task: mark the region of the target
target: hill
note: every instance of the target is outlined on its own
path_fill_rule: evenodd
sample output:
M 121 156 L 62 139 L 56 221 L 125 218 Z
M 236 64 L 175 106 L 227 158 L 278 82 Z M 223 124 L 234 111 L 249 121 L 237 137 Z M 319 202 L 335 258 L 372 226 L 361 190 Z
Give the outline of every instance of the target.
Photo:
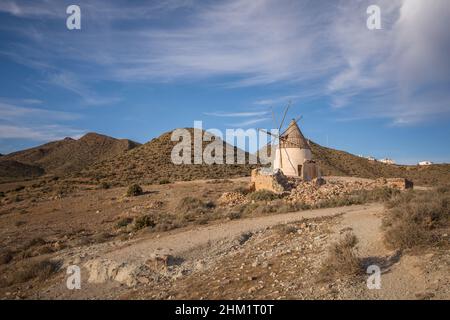
M 370 161 L 364 158 L 356 156 L 347 152 L 324 147 L 310 141 L 313 156 L 319 163 L 323 175 L 353 176 L 366 178 L 395 177 L 402 177 L 411 180 L 416 184 L 423 185 L 449 184 L 450 180 L 450 164 L 437 164 L 428 166 L 408 165 L 392 165 L 386 164 L 376 161 Z
M 392 165 L 386 164 L 376 161 L 369 161 L 368 159 L 357 156 L 347 152 L 325 147 L 310 141 L 310 147 L 313 155 L 313 159 L 319 163 L 321 174 L 324 176 L 347 176 L 376 179 L 377 178 L 387 178 L 402 177 L 411 180 L 416 184 L 426 186 L 448 184 L 450 181 L 450 164 L 437 164 L 428 166 L 408 165 Z M 270 145 L 268 153 L 270 156 Z M 266 148 L 264 147 L 260 152 Z
M 52 142 L 36 147 L 12 153 L 1 157 L 1 161 L 12 161 L 26 165 L 42 168 L 42 173 L 62 175 L 71 174 L 79 171 L 99 161 L 114 157 L 139 145 L 138 143 L 125 139 L 118 139 L 95 133 L 89 133 L 77 140 L 70 138 Z
M 249 175 L 251 171 L 255 166 L 247 165 L 226 165 L 216 164 L 212 165 L 200 164 L 186 164 L 176 165 L 171 162 L 171 153 L 173 148 L 177 143 L 170 140 L 172 131 L 163 134 L 147 143 L 136 148 L 113 159 L 109 159 L 98 163 L 81 172 L 80 176 L 98 181 L 105 181 L 122 184 L 127 183 L 162 183 L 170 181 L 174 181 L 204 179 L 216 179 L 236 177 Z M 233 153 L 238 149 L 222 141 L 225 155 L 227 150 L 233 150 Z M 209 143 L 204 142 L 202 147 L 206 147 Z M 192 134 L 194 129 L 188 129 Z M 193 159 L 193 152 L 191 152 L 191 159 Z M 249 154 L 245 153 L 248 160 Z M 193 142 L 190 149 L 193 150 Z
M 30 178 L 39 176 L 43 174 L 44 170 L 37 166 L 29 165 L 21 163 L 16 161 L 10 160 L 0 160 L 0 181 L 6 181 L 11 180 L 17 178 Z

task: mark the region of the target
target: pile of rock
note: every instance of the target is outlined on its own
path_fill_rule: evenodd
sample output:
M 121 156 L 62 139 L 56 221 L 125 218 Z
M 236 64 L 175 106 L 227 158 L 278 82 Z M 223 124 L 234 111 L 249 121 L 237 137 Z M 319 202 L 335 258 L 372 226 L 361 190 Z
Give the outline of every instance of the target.
M 408 189 L 412 189 L 413 187 L 413 182 L 404 178 L 379 178 L 374 181 L 373 185 L 377 187 L 387 187 L 402 190 Z
M 226 192 L 221 195 L 221 196 L 217 201 L 219 205 L 224 206 L 234 206 L 247 203 L 248 199 L 242 194 L 238 192 Z
M 298 183 L 296 187 L 291 192 L 287 199 L 290 202 L 299 202 L 311 205 L 316 204 L 321 201 L 342 197 L 355 191 L 364 189 L 368 190 L 372 189 L 376 186 L 368 182 L 355 181 L 347 182 L 341 181 L 337 182 L 317 183 L 316 181 L 306 182 L 303 181 Z

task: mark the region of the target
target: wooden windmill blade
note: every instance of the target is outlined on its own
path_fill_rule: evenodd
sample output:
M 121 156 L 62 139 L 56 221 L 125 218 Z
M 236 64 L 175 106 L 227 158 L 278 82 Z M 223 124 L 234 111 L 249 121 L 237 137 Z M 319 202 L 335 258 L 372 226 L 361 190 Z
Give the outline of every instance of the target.
M 274 151 L 273 144 L 274 146 L 274 141 L 279 138 L 279 136 L 268 131 L 264 129 L 259 128 L 258 131 L 260 131 L 267 134 L 270 138 L 270 140 L 267 144 L 266 147 L 267 149 L 270 144 L 271 159 L 274 155 Z M 272 165 L 273 167 L 273 162 Z
M 278 129 L 279 132 L 281 132 L 281 129 L 284 123 L 284 121 L 286 117 L 288 111 L 291 105 L 291 101 L 290 100 L 285 110 L 282 120 Z M 279 139 L 279 147 L 278 147 L 280 154 L 280 166 L 282 169 L 282 147 L 281 145 L 282 139 L 280 134 Z
M 286 117 L 288 111 L 290 107 L 290 104 L 288 104 L 288 106 L 286 108 L 281 121 L 280 124 L 279 129 L 278 127 L 279 131 L 281 131 L 281 129 L 284 123 L 284 121 Z

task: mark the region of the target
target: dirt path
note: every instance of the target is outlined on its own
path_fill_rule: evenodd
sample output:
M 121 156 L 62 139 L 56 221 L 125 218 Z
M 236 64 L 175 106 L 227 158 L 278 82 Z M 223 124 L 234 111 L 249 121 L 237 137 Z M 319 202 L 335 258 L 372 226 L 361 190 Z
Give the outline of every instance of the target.
M 159 237 L 144 238 L 121 247 L 111 246 L 95 249 L 94 253 L 84 265 L 89 274 L 89 283 L 103 283 L 109 280 L 114 280 L 131 286 L 136 284 L 149 260 L 155 261 L 159 257 L 164 257 L 168 255 L 176 259 L 180 258 L 184 264 L 195 263 L 195 258 L 188 262 L 190 253 L 222 240 L 227 241 L 234 239 L 247 232 L 252 232 L 276 225 L 295 222 L 304 219 L 338 215 L 351 213 L 356 216 L 381 213 L 384 208 L 380 203 L 354 206 L 304 211 L 230 221 L 177 232 Z
M 352 216 L 358 216 L 369 213 L 379 213 L 383 210 L 383 206 L 379 204 L 372 204 L 335 208 L 330 208 L 297 212 L 252 218 L 236 220 L 204 227 L 199 227 L 194 229 L 152 239 L 145 239 L 128 247 L 123 248 L 105 254 L 105 258 L 112 259 L 119 261 L 125 261 L 132 262 L 136 260 L 141 260 L 149 257 L 149 253 L 154 252 L 164 253 L 174 255 L 179 255 L 198 247 L 205 245 L 209 242 L 214 242 L 223 239 L 227 239 L 234 238 L 246 232 L 252 232 L 282 223 L 290 223 L 304 219 L 352 213 Z

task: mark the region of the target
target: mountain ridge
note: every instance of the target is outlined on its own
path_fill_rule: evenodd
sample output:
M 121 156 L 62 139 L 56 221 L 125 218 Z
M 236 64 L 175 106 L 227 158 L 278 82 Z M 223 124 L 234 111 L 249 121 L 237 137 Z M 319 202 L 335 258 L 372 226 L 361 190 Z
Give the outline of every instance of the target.
M 54 141 L 32 148 L 1 156 L 0 161 L 0 177 L 32 178 L 44 174 L 50 174 L 83 178 L 96 183 L 103 181 L 116 184 L 143 183 L 153 184 L 184 180 L 207 179 L 223 179 L 250 175 L 251 169 L 257 166 L 248 164 L 216 165 L 197 164 L 187 165 L 176 165 L 171 162 L 171 152 L 176 142 L 170 140 L 173 130 L 164 133 L 143 144 L 126 139 L 118 139 L 93 132 L 88 133 L 77 140 L 70 138 Z M 450 164 L 435 164 L 430 166 L 398 165 L 392 165 L 366 159 L 341 150 L 324 147 L 310 140 L 310 145 L 314 159 L 318 162 L 322 175 L 350 176 L 375 179 L 379 178 L 402 177 L 412 180 L 415 184 L 432 185 L 448 183 L 450 179 Z M 222 141 L 225 155 L 227 149 L 232 148 L 235 153 L 237 148 Z M 246 159 L 256 155 L 245 152 Z M 210 142 L 202 142 L 204 147 Z M 193 128 L 184 128 L 192 132 Z
M 19 163 L 25 166 L 42 168 L 41 174 L 47 174 L 64 175 L 73 172 L 77 172 L 94 163 L 130 150 L 141 144 L 127 139 L 117 139 L 101 134 L 90 132 L 79 139 L 65 138 L 61 140 L 53 141 L 34 147 L 4 155 L 0 159 L 3 163 L 3 167 L 6 167 L 8 163 L 18 169 L 22 166 L 16 165 Z

